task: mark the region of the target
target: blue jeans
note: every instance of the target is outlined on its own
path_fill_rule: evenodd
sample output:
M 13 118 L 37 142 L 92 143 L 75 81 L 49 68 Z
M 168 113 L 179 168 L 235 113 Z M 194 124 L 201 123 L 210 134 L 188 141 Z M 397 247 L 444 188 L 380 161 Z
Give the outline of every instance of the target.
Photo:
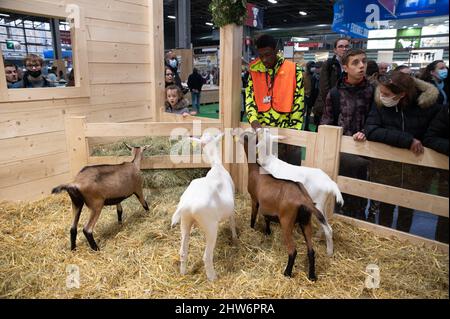
M 200 110 L 200 92 L 192 92 L 191 90 L 192 104 L 193 107 L 199 114 Z

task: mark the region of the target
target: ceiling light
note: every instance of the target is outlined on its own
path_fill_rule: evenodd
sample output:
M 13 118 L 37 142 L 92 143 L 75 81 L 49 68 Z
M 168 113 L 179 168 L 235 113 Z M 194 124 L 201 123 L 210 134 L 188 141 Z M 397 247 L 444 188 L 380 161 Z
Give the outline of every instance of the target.
M 429 24 L 429 26 L 434 26 L 433 22 L 432 24 Z
M 415 27 L 420 25 L 417 23 L 416 23 L 412 25 L 415 26 Z
M 307 12 L 303 11 L 299 11 L 299 14 L 303 16 L 306 16 L 307 14 Z
M 269 0 L 267 1 L 273 4 L 276 4 L 277 2 L 277 0 Z
M 209 22 L 205 22 L 205 24 L 209 26 L 213 26 L 213 23 Z
M 9 17 L 11 16 L 8 14 L 7 14 L 0 13 L 0 16 Z
M 168 15 L 167 17 L 170 19 L 176 19 L 176 16 Z
M 449 20 L 445 20 L 447 21 L 444 21 L 444 23 L 449 23 Z

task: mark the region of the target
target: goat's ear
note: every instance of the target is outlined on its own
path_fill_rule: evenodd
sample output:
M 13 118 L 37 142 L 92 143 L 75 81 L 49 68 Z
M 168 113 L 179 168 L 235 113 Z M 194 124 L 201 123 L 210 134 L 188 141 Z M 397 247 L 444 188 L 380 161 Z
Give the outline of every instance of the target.
M 219 133 L 216 137 L 215 135 L 214 140 L 216 142 L 219 142 L 221 140 L 225 133 L 223 132 Z
M 130 150 L 132 150 L 132 147 L 130 146 L 125 142 L 123 142 L 126 147 Z
M 150 148 L 151 145 L 147 144 L 149 145 L 146 145 L 142 146 L 142 152 L 143 152 L 149 148 Z

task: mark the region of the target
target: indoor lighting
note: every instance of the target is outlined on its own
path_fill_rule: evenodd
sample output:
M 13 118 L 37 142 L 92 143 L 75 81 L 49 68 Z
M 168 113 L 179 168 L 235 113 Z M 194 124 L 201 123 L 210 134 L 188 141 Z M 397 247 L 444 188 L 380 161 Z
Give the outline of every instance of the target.
M 306 16 L 307 14 L 307 12 L 303 11 L 299 11 L 299 14 L 303 16 Z
M 415 26 L 415 27 L 419 25 L 420 24 L 416 23 L 412 25 Z
M 167 17 L 170 19 L 176 19 L 176 16 L 168 15 Z
M 209 26 L 213 26 L 213 23 L 209 22 L 205 22 L 205 24 Z
M 7 14 L 0 13 L 0 16 L 9 17 L 11 16 L 8 14 Z
M 276 4 L 277 2 L 277 0 L 269 0 L 267 1 L 273 4 Z

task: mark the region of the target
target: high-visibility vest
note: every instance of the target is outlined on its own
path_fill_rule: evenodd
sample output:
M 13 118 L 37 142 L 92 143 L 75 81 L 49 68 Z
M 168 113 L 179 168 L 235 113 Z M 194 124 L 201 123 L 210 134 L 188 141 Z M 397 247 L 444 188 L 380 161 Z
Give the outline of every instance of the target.
M 252 71 L 250 66 L 250 73 L 252 78 L 254 90 L 255 102 L 258 108 L 258 112 L 266 112 L 272 108 L 281 113 L 290 113 L 292 110 L 294 99 L 294 95 L 296 87 L 296 64 L 293 62 L 285 60 L 274 77 L 274 83 L 271 83 L 271 77 L 267 72 Z M 257 59 L 253 64 L 257 63 L 261 60 Z

